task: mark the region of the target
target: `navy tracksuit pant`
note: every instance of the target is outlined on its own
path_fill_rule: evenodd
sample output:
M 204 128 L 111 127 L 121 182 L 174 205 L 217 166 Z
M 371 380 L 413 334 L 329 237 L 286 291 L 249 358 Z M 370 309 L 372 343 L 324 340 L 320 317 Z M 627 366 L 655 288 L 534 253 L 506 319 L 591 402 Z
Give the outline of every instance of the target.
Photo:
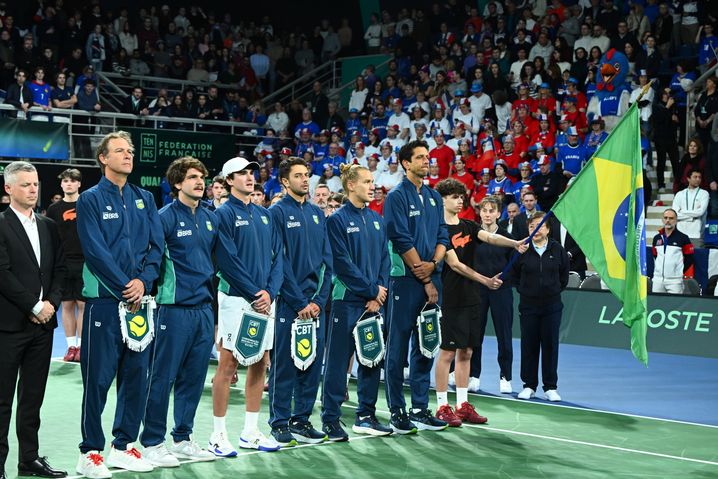
M 512 364 L 513 358 L 512 337 L 513 315 L 513 296 L 511 287 L 503 287 L 497 290 L 491 290 L 485 286 L 479 284 L 480 303 L 478 307 L 479 311 L 479 320 L 481 324 L 481 335 L 482 343 L 488 318 L 488 314 L 490 309 L 498 346 L 498 363 L 500 367 L 500 375 L 510 381 L 512 377 Z M 473 347 L 470 376 L 480 378 L 482 355 L 482 347 Z
M 188 441 L 192 433 L 195 414 L 203 391 L 210 355 L 214 341 L 214 327 L 212 307 L 210 303 L 193 307 L 165 305 L 159 307 L 155 322 L 156 333 L 152 348 L 153 352 L 150 363 L 148 391 L 144 420 L 144 428 L 140 438 L 142 445 L 146 447 L 157 445 L 165 441 L 170 394 L 174 386 L 174 428 L 171 433 L 175 442 Z
M 324 377 L 322 389 L 322 418 L 323 424 L 333 422 L 341 418 L 341 405 L 344 400 L 346 385 L 346 376 L 350 358 L 355 352 L 355 342 L 353 334 L 354 327 L 365 310 L 365 303 L 344 301 L 332 301 L 331 315 L 328 321 L 328 331 Z M 358 362 L 358 407 L 356 411 L 356 417 L 375 415 L 381 371 L 383 362 L 370 369 Z
M 537 391 L 538 381 L 538 368 L 540 355 L 544 391 L 557 389 L 558 373 L 557 375 L 559 342 L 559 332 L 563 308 L 562 301 L 543 305 L 519 305 L 521 332 L 521 378 L 525 386 Z
M 403 369 L 410 350 L 409 364 L 410 372 L 411 402 L 412 408 L 427 409 L 429 401 L 430 374 L 434 359 L 429 359 L 422 355 L 419 349 L 417 319 L 427 300 L 423 285 L 413 277 L 392 277 L 390 283 L 388 298 L 387 325 L 387 341 L 385 361 L 385 378 L 388 402 L 391 412 L 406 408 L 403 387 Z M 439 275 L 433 275 L 432 280 L 439 293 L 439 305 L 441 302 L 441 281 Z
M 301 371 L 295 366 L 291 356 L 291 328 L 293 321 L 297 316 L 297 312 L 287 303 L 280 296 L 277 302 L 273 348 L 270 353 L 271 363 L 269 378 L 269 394 L 270 412 L 269 423 L 270 427 L 286 426 L 291 418 L 300 422 L 309 421 L 316 398 L 320 380 L 322 367 L 324 332 L 326 328 L 325 311 L 320 312 L 320 325 L 317 331 L 317 352 L 315 360 L 307 370 Z M 292 410 L 292 400 L 295 405 Z
M 118 310 L 118 301 L 113 299 L 88 299 L 83 318 L 81 368 L 84 387 L 82 405 L 81 424 L 82 440 L 79 447 L 83 454 L 92 450 L 103 451 L 105 444 L 105 438 L 102 427 L 101 418 L 106 402 L 109 389 L 116 378 L 117 402 L 112 432 L 114 439 L 112 443 L 117 450 L 125 450 L 128 443 L 134 442 L 137 438 L 145 410 L 148 370 L 151 346 L 140 352 L 129 350 L 122 341 Z

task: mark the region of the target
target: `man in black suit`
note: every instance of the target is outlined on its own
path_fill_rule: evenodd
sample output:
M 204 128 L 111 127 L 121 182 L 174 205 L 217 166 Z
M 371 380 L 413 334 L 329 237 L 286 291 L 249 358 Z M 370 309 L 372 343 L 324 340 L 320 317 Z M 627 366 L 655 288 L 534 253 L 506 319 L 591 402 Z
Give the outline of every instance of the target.
M 142 87 L 137 85 L 133 87 L 131 95 L 124 98 L 122 103 L 121 112 L 124 113 L 132 114 L 143 117 L 149 115 L 149 109 L 148 107 L 149 103 L 145 97 Z M 132 126 L 139 123 L 132 120 L 122 120 L 120 123 L 124 125 Z
M 523 211 L 514 218 L 514 229 L 512 235 L 517 239 L 522 239 L 528 237 L 531 232 L 528 230 L 528 221 L 538 210 L 537 196 L 533 191 L 529 190 L 524 192 L 521 198 L 521 203 L 523 206 Z M 550 229 L 553 230 L 553 225 L 549 225 Z M 551 217 L 547 221 L 553 220 L 555 218 Z
M 16 413 L 16 429 L 19 446 L 18 474 L 45 477 L 65 477 L 68 473 L 51 468 L 45 457 L 38 456 L 38 432 L 40 424 L 40 409 L 44 398 L 53 340 L 53 330 L 57 327 L 56 310 L 61 303 L 61 286 L 64 279 L 65 269 L 57 227 L 52 220 L 35 214 L 33 210 L 37 204 L 39 183 L 36 168 L 28 162 L 18 161 L 10 164 L 4 169 L 5 190 L 10 196 L 10 207 L 0 214 L 0 343 L 0 447 L 0 479 L 5 479 L 4 466 L 9 450 L 8 441 L 9 428 L 16 383 L 19 401 Z
M 550 237 L 561 244 L 566 251 L 569 259 L 569 269 L 579 274 L 582 280 L 586 278 L 587 263 L 585 255 L 572 237 L 561 223 L 554 217 L 555 222 L 551 226 Z
M 16 107 L 17 111 L 11 111 L 7 114 L 12 118 L 18 118 L 18 112 L 22 111 L 21 118 L 26 118 L 28 111 L 32 104 L 32 93 L 26 84 L 27 72 L 22 69 L 18 69 L 16 76 L 16 82 L 8 86 L 5 102 Z

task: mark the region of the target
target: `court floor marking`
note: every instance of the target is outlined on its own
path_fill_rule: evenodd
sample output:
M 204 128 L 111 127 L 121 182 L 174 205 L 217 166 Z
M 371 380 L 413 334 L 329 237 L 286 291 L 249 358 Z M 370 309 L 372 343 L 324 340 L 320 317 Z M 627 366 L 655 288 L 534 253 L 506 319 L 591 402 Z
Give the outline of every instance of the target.
M 491 427 L 491 426 L 465 424 L 461 426 L 478 429 L 484 429 L 488 431 L 500 433 L 511 434 L 539 439 L 548 440 L 571 444 L 617 451 L 662 458 L 682 461 L 714 466 L 718 466 L 718 462 L 673 455 L 622 447 L 544 435 L 538 434 Z M 284 448 L 277 452 L 284 450 L 290 450 L 303 447 L 325 445 L 331 443 L 329 441 L 319 444 L 304 444 L 290 448 Z M 360 436 L 349 439 L 352 441 L 377 437 L 386 437 L 384 436 Z M 238 457 L 247 456 L 257 454 L 263 451 L 254 451 L 238 454 Z M 68 479 L 78 479 L 85 476 L 75 475 L 77 476 L 68 476 Z M 595 411 L 591 409 L 579 408 L 574 407 L 572 408 L 590 412 Z M 346 404 L 341 405 L 351 409 L 356 409 L 358 407 Z M 378 413 L 390 414 L 389 411 L 376 409 Z M 114 474 L 133 471 L 120 470 L 112 472 Z M 243 391 L 245 389 L 236 385 L 231 388 Z M 199 461 L 188 461 L 180 461 L 181 464 L 198 462 Z M 211 387 L 211 382 L 205 382 L 205 387 Z M 645 417 L 649 419 L 663 420 L 664 419 Z M 315 403 L 320 403 L 320 400 L 316 400 Z M 542 403 L 531 403 L 540 405 Z M 614 414 L 608 411 L 605 411 L 607 413 Z
M 308 447 L 327 445 L 331 444 L 331 441 L 327 441 L 319 444 L 302 444 L 295 446 L 282 448 L 277 451 L 272 452 L 268 452 L 256 450 L 239 450 L 237 456 L 229 458 L 217 457 L 216 461 L 183 460 L 179 461 L 180 465 L 187 464 L 193 464 L 210 463 L 223 460 L 227 460 L 231 461 L 246 456 L 250 456 L 258 454 L 275 454 L 284 451 L 290 451 Z M 386 436 L 375 436 L 366 435 L 351 438 L 351 441 L 383 437 L 388 437 Z M 113 476 L 117 474 L 123 473 L 134 472 L 124 469 L 116 469 L 110 468 L 111 472 Z M 77 474 L 79 475 L 69 475 L 64 479 L 79 479 L 84 478 L 87 476 Z M 164 468 L 156 467 L 153 472 L 170 471 L 178 468 Z
M 707 424 L 664 418 L 612 411 L 607 410 L 561 404 L 550 403 L 541 401 L 529 400 L 520 400 L 512 396 L 508 397 L 485 393 L 475 393 L 471 392 L 468 394 L 481 398 L 489 398 L 507 401 L 519 401 L 525 404 L 529 404 L 547 407 L 554 407 L 570 409 L 581 411 L 615 415 L 636 418 L 680 424 L 685 425 L 703 427 L 707 428 L 718 429 L 718 425 Z M 77 364 L 79 367 L 79 363 L 70 362 L 66 362 L 60 357 L 52 358 L 53 362 L 64 364 Z M 211 387 L 211 383 L 205 383 L 205 387 Z M 235 386 L 232 388 L 241 389 Z

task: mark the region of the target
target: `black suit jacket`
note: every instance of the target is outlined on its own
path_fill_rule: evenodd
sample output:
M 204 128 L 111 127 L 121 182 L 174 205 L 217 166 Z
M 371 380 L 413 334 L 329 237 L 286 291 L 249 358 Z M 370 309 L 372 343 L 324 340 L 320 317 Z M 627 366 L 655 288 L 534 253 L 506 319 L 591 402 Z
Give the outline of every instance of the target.
M 57 311 L 61 303 L 61 293 L 66 271 L 61 245 L 56 224 L 50 219 L 36 214 L 41 252 L 41 264 L 38 265 L 31 243 L 16 213 L 9 208 L 0 214 L 0 331 L 11 332 L 22 331 L 30 325 L 35 325 L 30 320 L 32 309 L 37 302 L 41 291 L 43 292 L 43 300 L 49 301 Z M 56 315 L 51 321 L 41 326 L 45 329 L 53 329 L 57 327 Z
M 21 109 L 22 105 L 20 100 L 22 92 L 23 102 L 32 105 L 32 93 L 25 83 L 22 87 L 15 82 L 8 86 L 6 94 L 6 98 L 5 102 L 14 106 L 18 109 Z M 8 115 L 13 118 L 17 118 L 17 111 L 9 111 Z

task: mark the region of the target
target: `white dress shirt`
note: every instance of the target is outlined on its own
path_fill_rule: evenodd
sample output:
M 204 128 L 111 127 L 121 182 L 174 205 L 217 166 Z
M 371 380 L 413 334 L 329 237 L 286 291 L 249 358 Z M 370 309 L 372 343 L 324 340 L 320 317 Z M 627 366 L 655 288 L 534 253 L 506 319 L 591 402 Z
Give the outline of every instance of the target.
M 39 267 L 41 263 L 41 251 L 39 234 L 36 216 L 34 212 L 29 217 L 19 211 L 10 205 L 10 209 L 16 214 L 22 225 L 29 239 Z M 43 293 L 41 286 L 41 290 L 39 300 L 32 309 L 32 313 L 35 315 L 39 314 L 43 307 L 43 303 L 42 299 Z

